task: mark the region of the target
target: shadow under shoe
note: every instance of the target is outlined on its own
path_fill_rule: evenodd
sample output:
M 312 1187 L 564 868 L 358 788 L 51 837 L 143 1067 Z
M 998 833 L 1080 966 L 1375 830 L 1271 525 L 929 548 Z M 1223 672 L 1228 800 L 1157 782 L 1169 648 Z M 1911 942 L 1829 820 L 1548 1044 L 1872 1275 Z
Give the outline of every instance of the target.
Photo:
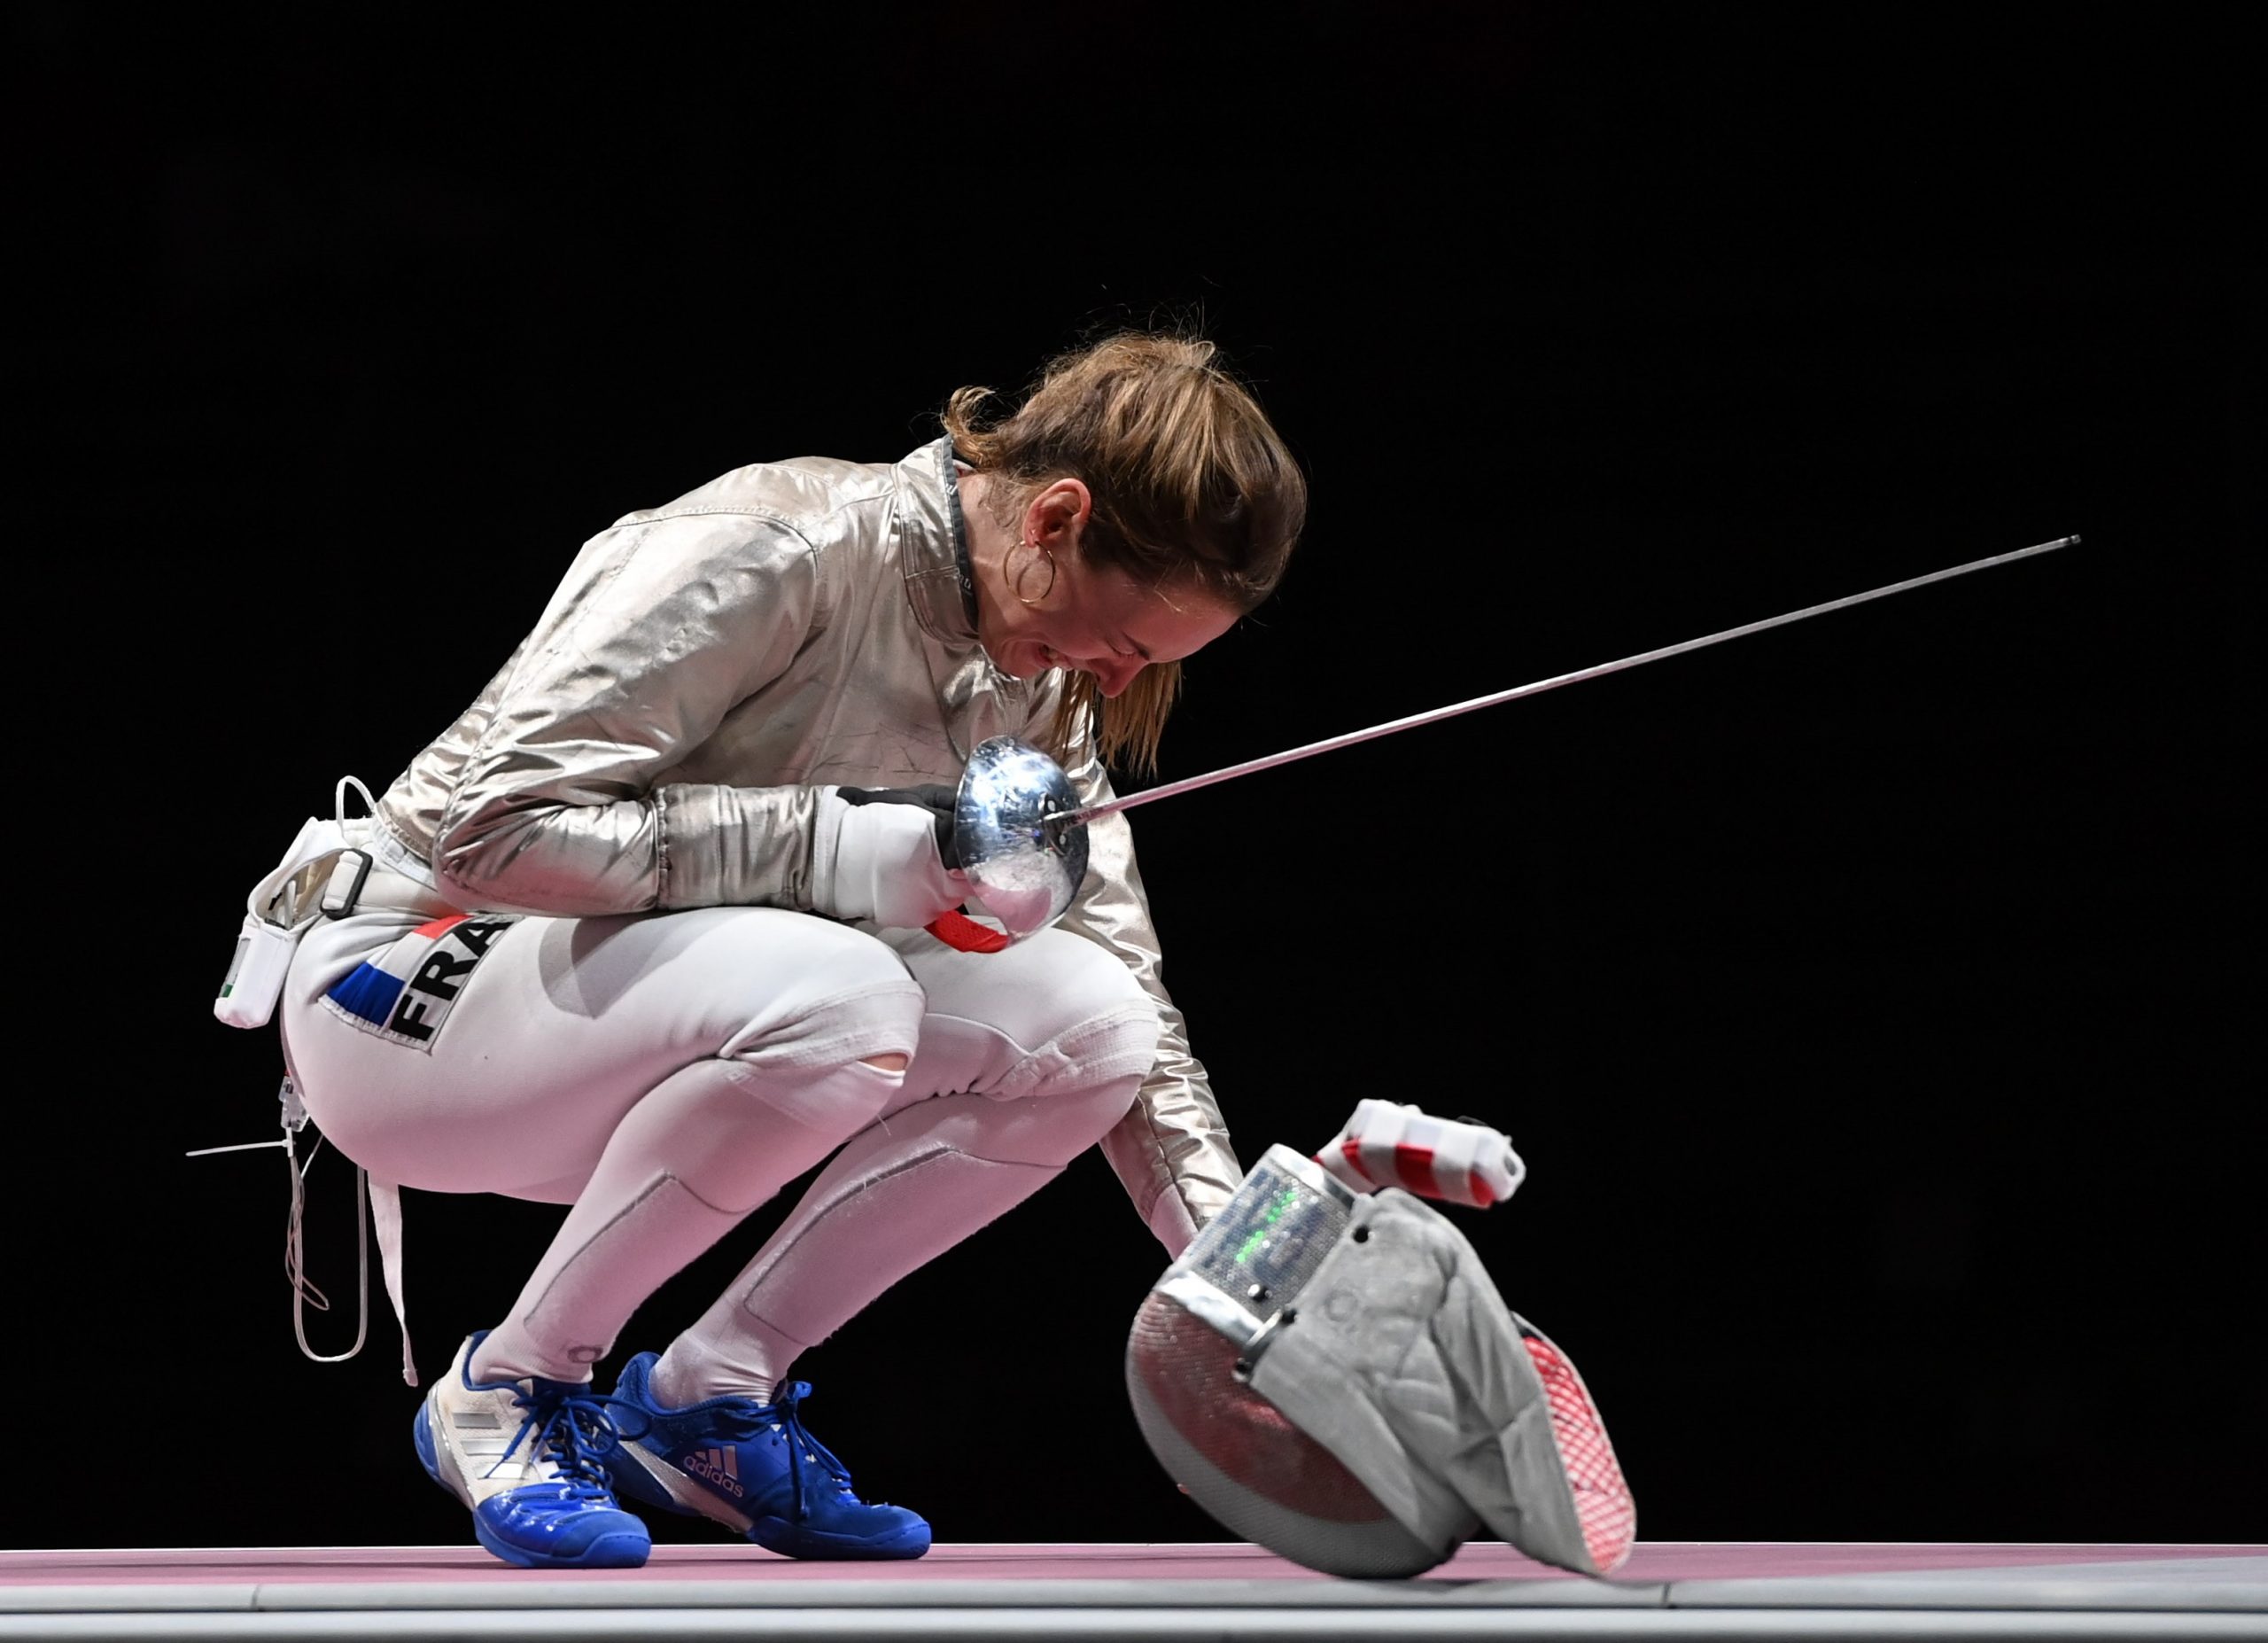
M 607 1398 L 595 1395 L 587 1384 L 539 1379 L 486 1382 L 471 1380 L 469 1361 L 487 1331 L 467 1337 L 447 1372 L 431 1388 L 413 1420 L 413 1444 L 429 1476 L 472 1509 L 476 1537 L 483 1546 L 506 1562 L 526 1568 L 635 1568 L 646 1563 L 651 1538 L 643 1522 L 618 1505 L 609 1484 L 606 1459 L 623 1441 Z
M 921 1516 L 904 1507 L 858 1499 L 845 1467 L 801 1424 L 800 1405 L 812 1389 L 804 1382 L 785 1383 L 771 1404 L 726 1395 L 673 1409 L 657 1403 L 649 1387 L 656 1354 L 648 1351 L 630 1359 L 618 1376 L 612 1399 L 636 1412 L 644 1427 L 610 1452 L 607 1464 L 622 1495 L 683 1515 L 705 1516 L 781 1555 L 810 1560 L 906 1559 L 922 1556 L 931 1545 L 930 1527 Z

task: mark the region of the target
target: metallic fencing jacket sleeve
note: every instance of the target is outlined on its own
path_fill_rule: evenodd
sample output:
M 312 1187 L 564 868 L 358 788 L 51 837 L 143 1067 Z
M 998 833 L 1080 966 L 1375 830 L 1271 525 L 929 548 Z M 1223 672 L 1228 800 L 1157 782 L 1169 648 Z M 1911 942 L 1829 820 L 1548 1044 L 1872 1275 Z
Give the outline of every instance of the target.
M 809 905 L 817 795 L 811 786 L 754 787 L 654 781 L 710 738 L 726 712 L 780 674 L 829 612 L 822 558 L 790 527 L 740 513 L 688 512 L 659 518 L 633 516 L 587 542 L 529 637 L 462 718 L 397 783 L 384 811 L 439 813 L 430 836 L 408 840 L 429 853 L 439 889 L 459 905 L 487 910 L 589 915 L 728 904 Z
M 1161 946 L 1150 918 L 1126 814 L 1119 812 L 1088 823 L 1090 856 L 1088 875 L 1060 924 L 1119 954 L 1161 1008 L 1161 1025 L 1157 1056 L 1131 1110 L 1102 1140 L 1102 1150 L 1146 1223 L 1171 1256 L 1177 1257 L 1199 1227 L 1229 1202 L 1244 1176 L 1204 1068 L 1191 1052 L 1185 1024 L 1162 985 Z M 1115 796 L 1088 734 L 1083 734 L 1063 763 L 1082 805 L 1097 804 Z

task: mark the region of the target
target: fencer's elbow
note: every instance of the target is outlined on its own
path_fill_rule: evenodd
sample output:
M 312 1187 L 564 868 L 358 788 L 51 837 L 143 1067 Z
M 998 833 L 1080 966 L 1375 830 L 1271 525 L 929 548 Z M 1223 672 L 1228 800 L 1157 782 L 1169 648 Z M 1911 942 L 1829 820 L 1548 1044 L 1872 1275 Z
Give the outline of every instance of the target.
M 540 846 L 540 835 L 519 816 L 489 827 L 445 829 L 436 839 L 431 863 L 438 890 L 452 903 L 469 910 L 537 915 L 568 915 L 610 909 L 592 904 L 591 887 L 562 870 L 562 864 Z
M 526 876 L 511 873 L 508 860 L 501 868 L 493 852 L 478 845 L 453 845 L 445 840 L 437 842 L 432 866 L 437 889 L 451 904 L 473 911 L 527 913 L 550 910 L 536 905 L 540 890 L 520 882 Z

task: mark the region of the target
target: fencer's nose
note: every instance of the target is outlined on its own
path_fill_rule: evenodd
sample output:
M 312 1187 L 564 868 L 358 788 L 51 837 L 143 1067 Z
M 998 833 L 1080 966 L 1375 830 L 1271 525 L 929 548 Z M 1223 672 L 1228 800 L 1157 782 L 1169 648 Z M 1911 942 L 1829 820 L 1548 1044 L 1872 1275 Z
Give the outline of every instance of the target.
M 1122 658 L 1113 656 L 1091 660 L 1086 666 L 1096 680 L 1099 690 L 1106 698 L 1114 698 L 1123 692 L 1146 664 L 1140 657 Z

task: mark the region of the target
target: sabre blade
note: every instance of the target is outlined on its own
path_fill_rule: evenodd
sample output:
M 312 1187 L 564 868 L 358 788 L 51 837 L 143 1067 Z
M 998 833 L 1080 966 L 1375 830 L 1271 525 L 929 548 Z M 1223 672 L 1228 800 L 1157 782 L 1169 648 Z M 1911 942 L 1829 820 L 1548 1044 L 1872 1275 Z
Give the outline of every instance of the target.
M 1676 643 L 1394 720 L 1115 798 L 1104 803 L 1047 816 L 1045 826 L 1058 829 L 1245 775 L 1549 690 L 1631 668 L 1974 572 L 2024 559 L 2079 542 L 2077 533 L 1961 565 Z

